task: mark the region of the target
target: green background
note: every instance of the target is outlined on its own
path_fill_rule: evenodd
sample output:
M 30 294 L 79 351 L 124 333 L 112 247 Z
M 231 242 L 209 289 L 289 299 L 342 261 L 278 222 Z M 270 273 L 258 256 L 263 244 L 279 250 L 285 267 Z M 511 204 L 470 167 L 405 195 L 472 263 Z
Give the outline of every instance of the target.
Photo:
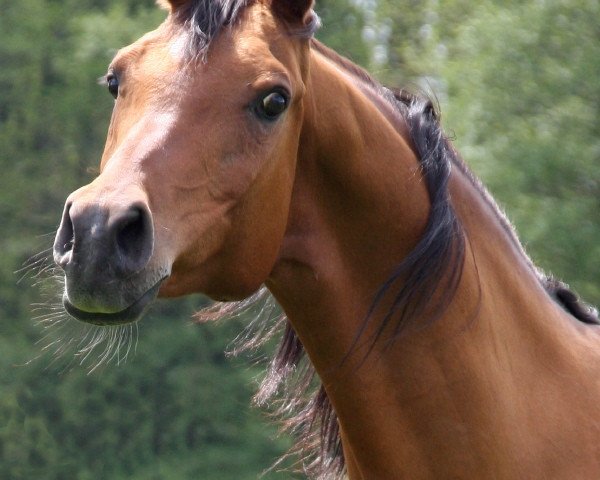
M 86 327 L 70 323 L 46 329 L 61 289 L 54 281 L 39 281 L 53 272 L 46 259 L 67 193 L 92 180 L 101 152 L 112 105 L 110 94 L 96 84 L 116 50 L 158 24 L 166 15 L 149 0 L 0 0 L 0 369 L 0 479 L 182 479 L 233 480 L 254 479 L 291 444 L 259 410 L 248 407 L 262 368 L 244 359 L 228 359 L 223 352 L 248 320 L 243 318 L 213 325 L 194 325 L 191 314 L 206 301 L 200 297 L 158 303 L 138 327 L 132 329 L 129 355 L 125 362 L 126 348 L 91 372 L 103 356 L 103 344 L 87 357 L 73 355 Z M 316 7 L 324 22 L 318 38 L 367 68 L 386 84 L 418 87 L 437 95 L 446 129 L 469 164 L 506 209 L 536 263 L 571 284 L 588 302 L 600 304 L 600 22 L 600 5 L 597 1 L 463 1 L 323 0 Z M 289 472 L 271 472 L 265 478 L 297 478 Z

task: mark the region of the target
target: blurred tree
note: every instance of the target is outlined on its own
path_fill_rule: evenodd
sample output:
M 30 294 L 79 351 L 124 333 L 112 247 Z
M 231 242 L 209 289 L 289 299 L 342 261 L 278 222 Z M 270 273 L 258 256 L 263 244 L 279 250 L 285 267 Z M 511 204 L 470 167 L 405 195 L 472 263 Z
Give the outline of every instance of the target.
M 508 211 L 535 261 L 544 268 L 569 282 L 589 301 L 600 303 L 600 246 L 597 241 L 600 231 L 600 103 L 600 24 L 596 21 L 600 14 L 599 2 L 581 0 L 538 2 L 481 1 L 475 4 L 459 0 L 433 0 L 420 7 L 409 5 L 401 9 L 397 2 L 381 0 L 380 11 L 386 19 L 396 15 L 404 19 L 390 21 L 393 31 L 388 37 L 391 65 L 395 62 L 404 72 L 391 76 L 420 84 L 426 91 L 431 87 L 441 101 L 445 125 L 456 138 L 457 147 Z
M 355 62 L 366 67 L 369 65 L 371 54 L 370 47 L 363 37 L 363 32 L 366 25 L 365 11 L 352 1 L 346 0 L 319 0 L 314 7 L 322 20 L 322 27 L 317 33 L 317 38 L 331 48 Z
M 596 20 L 600 14 L 600 5 L 596 2 L 529 2 L 502 8 L 497 5 L 481 6 L 457 32 L 454 56 L 445 64 L 441 74 L 447 81 L 449 102 L 447 124 L 456 132 L 458 140 L 493 190 L 505 203 L 535 260 L 545 268 L 570 282 L 590 301 L 600 303 L 600 246 L 597 240 L 600 233 L 600 85 L 596 80 L 600 75 L 600 26 Z

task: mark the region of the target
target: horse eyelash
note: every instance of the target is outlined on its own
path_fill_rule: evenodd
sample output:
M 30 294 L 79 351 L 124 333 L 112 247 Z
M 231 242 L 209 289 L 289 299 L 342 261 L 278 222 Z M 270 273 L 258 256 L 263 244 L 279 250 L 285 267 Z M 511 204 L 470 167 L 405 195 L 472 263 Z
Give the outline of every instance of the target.
M 107 77 L 108 79 L 108 74 L 105 74 L 97 79 L 97 84 L 101 86 L 107 87 L 108 86 L 108 82 Z

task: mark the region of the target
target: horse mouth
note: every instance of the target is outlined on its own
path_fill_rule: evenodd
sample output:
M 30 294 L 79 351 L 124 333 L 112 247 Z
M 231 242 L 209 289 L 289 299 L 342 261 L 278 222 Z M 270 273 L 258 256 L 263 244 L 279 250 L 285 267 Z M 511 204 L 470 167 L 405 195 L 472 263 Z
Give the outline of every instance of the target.
M 120 325 L 134 322 L 140 318 L 149 304 L 156 298 L 159 289 L 165 277 L 159 281 L 137 300 L 126 308 L 120 311 L 111 313 L 93 312 L 82 310 L 74 306 L 67 297 L 66 292 L 63 296 L 63 305 L 67 313 L 74 318 L 80 321 L 100 326 L 109 326 Z

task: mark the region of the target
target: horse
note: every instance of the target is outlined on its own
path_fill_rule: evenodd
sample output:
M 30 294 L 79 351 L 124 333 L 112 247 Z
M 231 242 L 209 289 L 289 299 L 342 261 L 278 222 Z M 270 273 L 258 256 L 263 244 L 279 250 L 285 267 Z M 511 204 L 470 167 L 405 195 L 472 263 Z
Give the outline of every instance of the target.
M 600 478 L 600 334 L 598 312 L 578 299 L 564 284 L 542 273 L 529 259 L 508 220 L 444 135 L 436 108 L 425 96 L 385 88 L 366 72 L 313 38 L 320 24 L 311 0 L 162 0 L 169 16 L 158 28 L 117 53 L 104 80 L 116 101 L 97 178 L 68 196 L 54 245 L 54 261 L 64 272 L 63 308 L 75 319 L 102 326 L 136 322 L 154 299 L 202 292 L 218 302 L 200 317 L 220 316 L 272 294 L 284 313 L 282 339 L 261 392 L 263 401 L 282 393 L 285 423 L 295 431 L 306 475 L 313 478 L 386 479 L 567 479 Z

